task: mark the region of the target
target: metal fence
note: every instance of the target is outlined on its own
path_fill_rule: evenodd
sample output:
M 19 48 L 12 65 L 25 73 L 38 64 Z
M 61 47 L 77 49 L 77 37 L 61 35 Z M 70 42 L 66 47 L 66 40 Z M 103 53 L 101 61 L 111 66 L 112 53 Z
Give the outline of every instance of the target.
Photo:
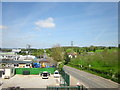
M 59 71 L 62 77 L 63 82 L 64 83 L 60 83 L 60 86 L 47 86 L 47 90 L 86 90 L 88 89 L 83 86 L 84 85 L 78 86 L 70 86 L 70 77 L 63 69 Z M 61 80 L 59 81 L 61 82 Z
M 69 86 L 70 84 L 70 76 L 62 69 L 60 72 L 61 75 L 63 79 L 63 83 L 59 84 L 62 86 Z M 60 80 L 61 80 L 61 79 L 60 78 Z
M 82 86 L 49 86 L 48 85 L 47 90 L 88 90 Z

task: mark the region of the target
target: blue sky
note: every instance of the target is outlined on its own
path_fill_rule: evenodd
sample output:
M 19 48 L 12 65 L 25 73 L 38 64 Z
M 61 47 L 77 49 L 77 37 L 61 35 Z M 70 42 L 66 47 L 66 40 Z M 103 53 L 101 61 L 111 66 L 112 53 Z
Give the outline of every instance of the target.
M 98 46 L 117 46 L 118 42 L 118 4 L 114 2 L 105 2 L 98 3 L 93 2 L 87 3 L 89 2 L 82 3 L 84 2 L 65 2 L 67 3 L 57 2 L 58 3 L 53 2 L 47 3 L 49 2 L 42 3 L 44 2 L 35 2 L 37 3 L 29 2 L 3 2 L 2 5 L 2 47 L 15 48 L 22 47 L 26 47 L 26 44 L 30 44 L 32 47 L 39 48 L 45 48 L 52 47 L 56 44 L 60 44 L 62 46 L 70 46 L 70 42 L 73 41 L 75 46 L 89 46 L 93 45 Z

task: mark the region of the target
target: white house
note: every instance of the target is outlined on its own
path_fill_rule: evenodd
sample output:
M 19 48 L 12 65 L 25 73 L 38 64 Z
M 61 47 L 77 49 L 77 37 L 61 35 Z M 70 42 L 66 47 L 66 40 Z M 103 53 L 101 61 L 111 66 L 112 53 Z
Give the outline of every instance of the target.
M 21 55 L 20 54 L 19 60 L 31 60 L 35 59 L 35 56 L 31 55 L 23 55 L 25 56 Z
M 77 57 L 77 53 L 73 52 L 75 53 L 68 53 L 68 57 L 71 58 L 76 58 Z
M 12 49 L 12 52 L 19 53 L 21 50 L 22 49 Z
M 0 59 L 3 60 L 18 60 L 19 56 L 20 55 L 15 54 L 17 53 L 11 52 L 0 52 Z

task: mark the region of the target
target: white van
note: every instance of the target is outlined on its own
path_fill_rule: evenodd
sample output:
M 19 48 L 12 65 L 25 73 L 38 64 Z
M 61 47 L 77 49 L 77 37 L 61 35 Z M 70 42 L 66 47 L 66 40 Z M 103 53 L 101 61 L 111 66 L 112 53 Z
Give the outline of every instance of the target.
M 47 71 L 45 71 L 41 73 L 42 79 L 48 79 L 50 75 Z

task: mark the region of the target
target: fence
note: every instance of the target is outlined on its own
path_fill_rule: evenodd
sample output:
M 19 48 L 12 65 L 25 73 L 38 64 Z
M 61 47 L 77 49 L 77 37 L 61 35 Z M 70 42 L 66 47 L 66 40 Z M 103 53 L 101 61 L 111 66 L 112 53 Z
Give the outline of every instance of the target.
M 87 90 L 87 88 L 85 88 L 82 86 L 49 86 L 48 85 L 47 90 Z
M 60 75 L 61 73 L 63 80 L 64 78 L 64 83 L 59 84 L 62 86 L 69 86 L 70 84 L 70 76 L 66 73 L 65 72 L 63 69 L 60 71 Z
M 56 69 L 57 68 L 16 68 L 15 70 L 15 74 L 23 74 L 23 71 L 30 71 L 30 74 L 35 74 L 33 75 L 37 74 L 42 73 L 40 72 L 46 71 L 52 74 L 53 74 Z

